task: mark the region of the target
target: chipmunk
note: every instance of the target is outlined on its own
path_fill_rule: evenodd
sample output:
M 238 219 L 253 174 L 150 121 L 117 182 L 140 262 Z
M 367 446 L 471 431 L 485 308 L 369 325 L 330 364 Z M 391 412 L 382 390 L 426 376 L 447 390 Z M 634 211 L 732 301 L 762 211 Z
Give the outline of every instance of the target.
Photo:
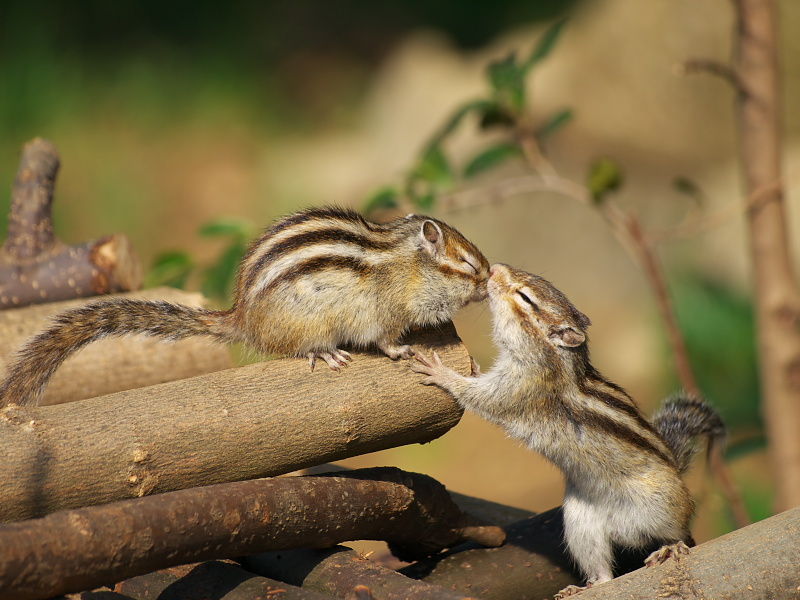
M 307 357 L 312 370 L 318 357 L 337 371 L 352 359 L 340 345 L 363 347 L 374 344 L 391 359 L 410 358 L 414 350 L 397 342 L 409 327 L 438 324 L 450 320 L 456 311 L 469 302 L 485 299 L 489 264 L 481 252 L 455 229 L 433 218 L 413 214 L 386 224 L 374 224 L 351 210 L 325 206 L 302 211 L 277 221 L 252 243 L 240 263 L 232 308 L 221 312 L 162 302 L 124 299 L 102 300 L 57 315 L 52 326 L 29 341 L 20 351 L 0 391 L 0 406 L 12 403 L 23 405 L 36 404 L 51 375 L 68 356 L 90 342 L 106 336 L 139 333 L 174 340 L 196 335 L 210 336 L 225 342 L 243 342 L 263 353 Z
M 688 551 L 687 543 L 693 545 L 688 525 L 695 506 L 680 475 L 686 471 L 694 451 L 694 437 L 704 435 L 714 444 L 724 436 L 725 428 L 718 414 L 702 400 L 678 397 L 667 401 L 650 423 L 642 416 L 633 399 L 619 386 L 605 379 L 590 363 L 586 331 L 591 322 L 557 289 L 543 278 L 499 264 L 491 266 L 488 292 L 493 318 L 493 338 L 501 353 L 489 373 L 467 378 L 444 366 L 435 353 L 432 359 L 418 353 L 412 369 L 428 376 L 422 383 L 437 385 L 451 394 L 462 406 L 505 428 L 509 434 L 552 461 L 566 476 L 566 490 L 563 505 L 565 544 L 590 586 L 612 579 L 614 547 L 641 548 L 663 546 L 648 557 L 646 564 L 662 562 L 671 555 Z M 562 598 L 584 589 L 572 585 L 556 596 Z

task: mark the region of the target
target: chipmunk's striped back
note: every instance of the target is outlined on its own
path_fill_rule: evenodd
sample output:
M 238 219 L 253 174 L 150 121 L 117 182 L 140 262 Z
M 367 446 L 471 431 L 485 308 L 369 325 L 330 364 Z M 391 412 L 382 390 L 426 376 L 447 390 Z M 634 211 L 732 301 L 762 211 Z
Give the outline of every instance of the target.
M 102 336 L 141 333 L 174 340 L 190 335 L 209 335 L 225 341 L 241 341 L 266 354 L 307 356 L 312 365 L 320 357 L 334 370 L 346 365 L 350 357 L 339 345 L 365 346 L 373 344 L 393 359 L 411 356 L 411 348 L 396 344 L 409 327 L 447 321 L 464 303 L 484 297 L 489 264 L 480 252 L 456 230 L 435 219 L 414 215 L 383 225 L 370 222 L 351 210 L 330 207 L 306 210 L 279 220 L 252 244 L 240 263 L 233 307 L 227 311 L 207 311 L 158 302 L 130 301 L 100 301 L 60 315 L 51 327 L 24 346 L 0 391 L 0 403 L 34 404 L 54 370 L 73 352 Z

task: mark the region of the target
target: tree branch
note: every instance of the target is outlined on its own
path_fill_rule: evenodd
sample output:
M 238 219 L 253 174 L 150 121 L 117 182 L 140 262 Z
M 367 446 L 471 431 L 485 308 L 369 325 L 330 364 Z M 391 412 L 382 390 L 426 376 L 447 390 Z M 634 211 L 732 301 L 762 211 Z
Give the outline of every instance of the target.
M 325 548 L 342 541 L 360 539 L 387 540 L 406 560 L 428 555 L 470 539 L 497 546 L 506 538 L 500 528 L 481 524 L 459 510 L 442 485 L 427 476 L 404 472 L 393 468 L 363 469 L 342 475 L 291 477 L 229 483 L 162 494 L 156 496 L 67 511 L 0 527 L 0 597 L 12 599 L 39 598 L 91 588 L 167 566 L 286 548 Z
M 750 253 L 753 266 L 761 388 L 774 478 L 777 491 L 777 509 L 800 505 L 800 400 L 800 294 L 790 249 L 781 171 L 781 137 L 780 76 L 778 68 L 777 9 L 774 0 L 735 0 L 737 23 L 735 41 L 737 70 L 748 93 L 737 96 L 737 110 L 740 135 L 740 155 L 746 190 L 747 223 L 750 235 Z
M 141 266 L 126 236 L 117 234 L 75 246 L 66 246 L 54 236 L 51 214 L 55 178 L 60 164 L 54 144 L 38 137 L 25 145 L 13 190 L 7 238 L 0 251 L 0 309 L 136 289 L 141 286 Z

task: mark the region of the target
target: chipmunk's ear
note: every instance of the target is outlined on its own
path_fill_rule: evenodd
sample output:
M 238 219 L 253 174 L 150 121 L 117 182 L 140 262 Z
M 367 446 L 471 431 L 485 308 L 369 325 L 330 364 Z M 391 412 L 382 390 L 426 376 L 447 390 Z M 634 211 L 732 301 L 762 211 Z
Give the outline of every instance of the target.
M 423 222 L 420 231 L 420 236 L 424 248 L 433 255 L 435 255 L 439 253 L 443 247 L 444 243 L 442 229 L 433 221 L 427 220 Z
M 586 341 L 586 334 L 569 326 L 563 326 L 553 330 L 550 334 L 549 337 L 556 345 L 564 347 L 578 347 Z

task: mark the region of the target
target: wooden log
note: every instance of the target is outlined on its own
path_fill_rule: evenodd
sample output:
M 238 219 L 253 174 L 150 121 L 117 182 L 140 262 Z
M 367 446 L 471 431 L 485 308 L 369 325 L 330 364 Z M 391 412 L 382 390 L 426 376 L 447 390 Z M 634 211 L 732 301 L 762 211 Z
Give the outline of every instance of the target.
M 231 367 L 230 352 L 225 346 L 203 337 L 190 338 L 175 342 L 169 342 L 146 336 L 137 335 L 104 339 L 88 346 L 68 359 L 57 371 L 51 380 L 45 393 L 42 404 L 46 405 L 72 401 L 194 376 Z M 52 317 L 61 312 L 95 300 L 75 299 L 56 303 L 50 303 L 0 311 L 0 379 L 4 376 L 19 347 L 31 337 L 47 327 Z M 206 302 L 201 294 L 168 288 L 159 288 L 113 296 L 152 300 L 158 299 L 200 307 Z
M 357 353 L 351 366 L 339 373 L 324 368 L 309 372 L 308 362 L 298 359 L 276 360 L 187 379 L 54 406 L 24 408 L 11 405 L 0 410 L 0 516 L 0 522 L 28 518 L 60 510 L 197 486 L 276 475 L 324 462 L 406 444 L 427 442 L 445 433 L 459 421 L 462 411 L 449 395 L 433 387 L 420 385 L 420 376 L 412 372 L 407 361 L 392 361 L 384 356 Z M 466 375 L 471 362 L 452 325 L 422 333 L 406 340 L 427 349 L 435 347 L 445 362 Z
M 0 309 L 136 289 L 141 286 L 142 272 L 140 263 L 126 236 L 119 234 L 69 247 L 54 236 L 51 213 L 55 181 L 60 162 L 55 146 L 47 140 L 36 138 L 24 146 L 12 193 L 12 200 L 7 237 L 0 251 Z
M 468 600 L 475 597 L 452 591 L 440 586 L 421 581 L 416 581 L 368 559 L 347 547 L 338 546 L 327 550 L 294 550 L 265 553 L 241 559 L 244 567 L 256 573 L 302 587 L 349 600 L 353 598 L 368 598 L 376 600 Z
M 234 564 L 220 561 L 211 561 L 192 566 L 188 573 L 182 573 L 183 568 L 162 570 L 123 581 L 114 586 L 115 592 L 141 600 L 255 600 L 259 599 L 276 600 L 331 600 L 329 596 L 256 575 Z
M 689 554 L 653 567 L 643 568 L 582 592 L 579 600 L 651 600 L 655 598 L 673 598 L 677 600 L 693 600 L 699 598 L 734 600 L 796 600 L 800 595 L 800 568 L 797 563 L 800 552 L 800 506 L 707 542 L 691 549 Z
M 498 546 L 506 538 L 500 528 L 482 525 L 460 511 L 441 484 L 427 476 L 404 472 L 394 468 L 362 469 L 340 476 L 291 477 L 245 481 L 177 491 L 150 497 L 55 513 L 46 517 L 0 526 L 0 597 L 10 599 L 34 599 L 83 590 L 168 566 L 284 548 L 322 548 L 351 539 L 380 539 L 402 549 L 406 557 L 425 556 L 469 540 Z

